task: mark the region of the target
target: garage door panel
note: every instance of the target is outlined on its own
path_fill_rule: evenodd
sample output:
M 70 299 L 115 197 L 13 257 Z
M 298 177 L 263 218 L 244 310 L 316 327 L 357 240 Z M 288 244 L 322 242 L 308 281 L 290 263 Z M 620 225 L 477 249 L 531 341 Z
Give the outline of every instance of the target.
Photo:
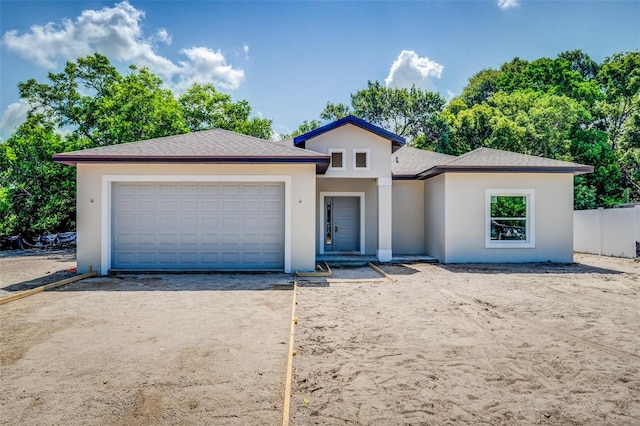
M 217 195 L 218 193 L 218 184 L 202 184 L 201 189 L 201 194 L 204 195 Z
M 201 201 L 201 207 L 200 207 L 202 212 L 217 212 L 218 210 L 218 202 L 214 200 L 209 201 L 209 200 L 205 201 Z
M 144 264 L 153 264 L 157 263 L 156 254 L 157 253 L 151 252 L 140 252 L 138 255 L 138 262 Z
M 284 183 L 232 183 L 117 183 L 113 184 L 112 241 L 112 268 L 123 269 L 283 269 L 284 262 Z
M 208 234 L 202 234 L 201 239 L 203 245 L 217 245 L 218 243 L 218 234 L 210 234 L 206 233 Z
M 139 234 L 138 235 L 138 244 L 143 245 L 156 245 L 156 234 L 145 233 L 141 233 Z
M 159 244 L 162 245 L 168 245 L 172 246 L 176 244 L 176 236 L 175 234 L 163 233 L 164 234 L 159 234 Z
M 261 228 L 260 225 L 260 218 L 258 217 L 244 217 L 242 221 L 242 225 L 245 230 L 253 231 L 254 230 L 258 230 Z
M 163 195 L 176 195 L 177 191 L 177 185 L 173 184 L 163 184 L 159 185 L 159 193 Z
M 174 253 L 159 253 L 159 262 L 160 264 L 169 265 L 174 265 L 177 263 L 176 260 L 176 254 Z

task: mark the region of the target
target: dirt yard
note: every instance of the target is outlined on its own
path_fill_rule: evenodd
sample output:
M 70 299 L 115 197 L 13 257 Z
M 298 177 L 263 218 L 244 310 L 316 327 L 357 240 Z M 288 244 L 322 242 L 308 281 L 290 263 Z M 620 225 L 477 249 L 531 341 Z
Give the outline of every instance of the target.
M 585 425 L 640 424 L 640 264 L 632 260 L 576 255 L 576 265 L 409 265 L 384 267 L 398 282 L 300 283 L 297 298 L 296 356 L 294 360 L 292 423 L 298 425 L 325 424 L 400 425 L 435 424 L 530 424 Z
M 291 275 L 282 274 L 218 275 L 149 275 L 92 278 L 0 306 L 0 424 L 5 425 L 222 425 L 277 424 L 282 422 L 283 401 L 292 301 Z M 9 281 L 10 269 L 6 257 L 0 259 L 0 274 Z M 51 267 L 60 266 L 57 259 L 50 259 Z
M 418 264 L 382 267 L 398 281 L 386 280 L 370 268 L 336 269 L 333 278 L 300 280 L 297 293 L 295 350 L 290 420 L 293 425 L 542 424 L 640 424 L 640 262 L 577 254 L 575 265 L 440 265 Z M 281 424 L 292 298 L 292 276 L 284 274 L 198 274 L 194 275 L 142 275 L 92 278 L 0 306 L 0 425 L 99 425 Z M 74 252 L 0 254 L 0 297 L 72 275 Z

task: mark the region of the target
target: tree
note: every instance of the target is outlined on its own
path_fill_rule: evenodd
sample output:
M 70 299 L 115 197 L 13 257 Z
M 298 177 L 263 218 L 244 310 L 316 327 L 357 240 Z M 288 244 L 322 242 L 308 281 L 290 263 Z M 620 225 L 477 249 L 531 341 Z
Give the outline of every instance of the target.
M 108 145 L 183 133 L 188 131 L 179 105 L 170 91 L 162 88 L 162 81 L 145 68 L 130 67 L 132 72 L 124 77 L 120 75 L 105 56 L 96 53 L 85 58 L 78 58 L 77 63 L 67 62 L 64 72 L 57 74 L 49 73 L 49 83 L 40 83 L 33 79 L 19 84 L 20 95 L 29 101 L 31 108 L 30 114 L 38 114 L 58 127 L 69 129 L 76 138 L 87 138 L 96 146 Z
M 76 139 L 63 137 L 56 133 L 53 125 L 40 116 L 31 116 L 21 125 L 8 140 L 0 145 L 0 179 L 2 183 L 2 190 L 0 196 L 0 234 L 7 235 L 21 234 L 26 235 L 64 231 L 75 228 L 76 190 L 75 169 L 64 165 L 52 162 L 52 156 L 56 153 L 82 148 L 82 143 Z
M 246 100 L 233 102 L 230 95 L 218 92 L 212 84 L 194 84 L 178 99 L 189 130 L 196 131 L 218 128 L 237 132 L 269 140 L 271 136 L 271 120 L 262 118 L 250 117 L 252 109 Z
M 281 135 L 282 140 L 290 139 L 295 137 L 309 132 L 321 127 L 322 123 L 317 120 L 312 120 L 310 121 L 304 120 L 302 124 L 295 130 L 291 134 L 287 135 Z
M 618 140 L 622 135 L 626 123 L 640 108 L 640 52 L 629 52 L 624 54 L 619 53 L 605 59 L 597 77 L 600 84 L 606 95 L 605 101 L 599 104 L 599 111 L 602 117 L 599 128 L 609 132 L 609 141 L 613 150 L 617 149 Z
M 414 86 L 408 89 L 387 87 L 378 82 L 368 81 L 367 88 L 351 94 L 351 107 L 341 104 L 328 103 L 320 117 L 326 120 L 337 120 L 347 115 L 352 114 L 364 120 L 377 125 L 398 135 L 406 137 L 412 141 L 425 145 L 438 142 L 441 138 L 446 139 L 446 123 L 440 115 L 446 102 L 442 96 L 436 93 L 422 90 Z
M 345 117 L 352 114 L 350 107 L 342 103 L 334 104 L 329 101 L 322 112 L 321 111 L 320 117 L 322 120 L 331 121 L 336 121 Z

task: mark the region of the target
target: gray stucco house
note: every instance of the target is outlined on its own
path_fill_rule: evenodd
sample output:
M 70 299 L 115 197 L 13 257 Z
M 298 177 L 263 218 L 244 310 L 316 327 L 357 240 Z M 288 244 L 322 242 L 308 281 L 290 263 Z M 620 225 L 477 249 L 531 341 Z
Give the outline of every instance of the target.
M 573 175 L 592 172 L 589 166 L 484 148 L 456 157 L 407 147 L 403 138 L 351 115 L 289 141 L 273 142 L 221 130 L 212 130 L 59 154 L 53 160 L 77 167 L 77 192 L 78 270 L 84 273 L 90 266 L 104 274 L 113 269 L 136 270 L 313 270 L 318 256 L 334 253 L 374 256 L 384 263 L 397 255 L 430 255 L 442 262 L 523 262 L 540 261 L 571 262 L 573 258 Z

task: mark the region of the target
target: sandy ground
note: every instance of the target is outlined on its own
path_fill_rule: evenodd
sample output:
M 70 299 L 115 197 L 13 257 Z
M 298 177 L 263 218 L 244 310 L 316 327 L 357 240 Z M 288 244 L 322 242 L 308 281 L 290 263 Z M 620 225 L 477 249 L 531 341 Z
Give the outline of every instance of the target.
M 398 280 L 388 281 L 369 268 L 334 269 L 334 278 L 299 280 L 291 416 L 293 425 L 548 424 L 640 424 L 640 262 L 577 254 L 575 265 L 403 265 L 382 267 Z M 291 309 L 291 275 L 280 274 L 215 274 L 207 275 L 142 275 L 92 278 L 0 306 L 0 425 L 192 425 L 276 425 L 281 423 Z M 73 251 L 50 252 L 0 253 L 0 296 L 72 275 Z
M 640 424 L 640 262 L 576 254 L 576 265 L 431 265 L 423 264 L 383 267 L 397 278 L 398 282 L 301 282 L 297 295 L 297 318 L 291 416 L 294 425 L 328 424 L 390 425 L 505 424 L 618 425 Z
M 75 249 L 45 250 L 30 250 L 0 251 L 0 297 L 11 295 L 18 291 L 22 291 L 61 280 L 76 275 L 75 269 L 76 265 Z
M 242 425 L 277 424 L 282 422 L 283 396 L 291 313 L 291 276 L 283 274 L 220 275 L 148 275 L 92 278 L 0 306 L 0 425 Z M 3 280 L 9 276 L 7 263 L 2 263 Z

